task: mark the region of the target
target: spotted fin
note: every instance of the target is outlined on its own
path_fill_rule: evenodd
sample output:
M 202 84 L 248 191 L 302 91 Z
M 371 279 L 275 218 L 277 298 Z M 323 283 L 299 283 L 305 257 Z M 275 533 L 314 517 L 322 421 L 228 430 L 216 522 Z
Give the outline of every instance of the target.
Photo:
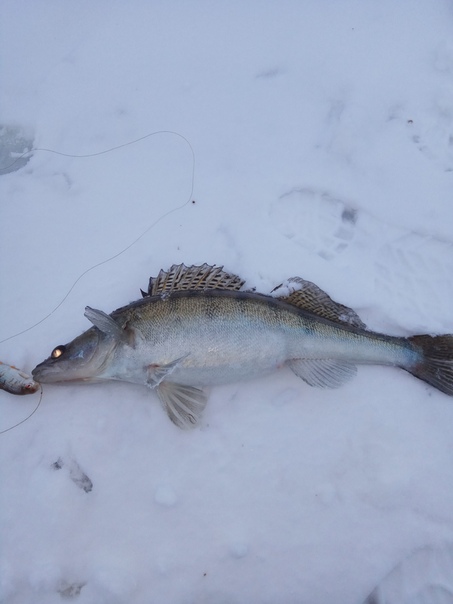
M 338 388 L 356 375 L 357 369 L 355 365 L 349 362 L 332 359 L 293 359 L 286 363 L 295 374 L 311 386 L 323 388 Z
M 174 424 L 180 428 L 185 430 L 195 428 L 200 419 L 207 402 L 207 395 L 204 390 L 193 387 L 166 381 L 162 381 L 157 388 L 157 392 L 163 406 L 169 417 Z
M 361 320 L 355 311 L 331 299 L 330 296 L 313 283 L 298 277 L 289 278 L 284 284 L 282 284 L 270 292 L 280 299 L 301 309 L 314 314 L 318 316 L 343 325 L 356 327 L 362 329 L 366 329 L 366 325 Z
M 167 294 L 176 291 L 180 291 L 195 290 L 202 291 L 215 289 L 239 291 L 246 282 L 236 275 L 225 272 L 222 267 L 205 264 L 198 266 L 172 265 L 168 271 L 161 270 L 157 277 L 151 277 L 149 281 L 148 292 L 142 292 L 143 297 Z

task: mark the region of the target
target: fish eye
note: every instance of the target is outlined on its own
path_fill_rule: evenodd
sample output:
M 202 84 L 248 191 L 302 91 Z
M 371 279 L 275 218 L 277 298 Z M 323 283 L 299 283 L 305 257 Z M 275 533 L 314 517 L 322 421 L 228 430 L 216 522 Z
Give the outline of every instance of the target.
M 55 359 L 58 358 L 65 352 L 66 348 L 64 345 L 60 345 L 53 350 L 51 354 L 51 357 Z

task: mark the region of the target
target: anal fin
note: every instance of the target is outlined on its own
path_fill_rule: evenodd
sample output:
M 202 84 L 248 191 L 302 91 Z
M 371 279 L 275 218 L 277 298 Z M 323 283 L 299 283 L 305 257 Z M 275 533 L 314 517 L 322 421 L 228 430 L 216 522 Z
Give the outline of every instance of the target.
M 207 395 L 204 390 L 190 386 L 164 381 L 157 386 L 157 393 L 166 412 L 173 423 L 180 428 L 185 430 L 195 428 L 200 419 L 207 402 Z
M 285 362 L 293 372 L 311 386 L 323 388 L 337 388 L 344 384 L 355 376 L 357 372 L 357 367 L 353 364 L 346 361 L 331 359 L 293 359 Z

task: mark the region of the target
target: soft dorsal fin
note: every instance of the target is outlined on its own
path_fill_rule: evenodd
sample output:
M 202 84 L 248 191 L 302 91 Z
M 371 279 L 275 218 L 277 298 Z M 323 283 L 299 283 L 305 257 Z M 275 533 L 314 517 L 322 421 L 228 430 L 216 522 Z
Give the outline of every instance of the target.
M 210 290 L 214 289 L 231 290 L 239 291 L 245 282 L 239 276 L 225 272 L 222 267 L 205 264 L 198 266 L 172 265 L 168 271 L 161 270 L 156 278 L 150 277 L 147 295 L 142 291 L 143 295 L 153 296 L 177 291 L 192 290 Z
M 363 329 L 366 329 L 366 326 L 361 320 L 355 311 L 331 299 L 330 296 L 313 283 L 305 280 L 299 277 L 289 278 L 284 284 L 280 285 L 272 291 L 278 298 L 297 307 L 334 322 Z M 281 288 L 282 293 L 278 292 Z

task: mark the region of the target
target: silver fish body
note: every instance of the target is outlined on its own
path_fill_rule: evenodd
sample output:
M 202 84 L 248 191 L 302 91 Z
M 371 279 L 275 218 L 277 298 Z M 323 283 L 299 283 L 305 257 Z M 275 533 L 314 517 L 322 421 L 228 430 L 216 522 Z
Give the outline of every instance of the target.
M 453 336 L 439 336 L 436 346 L 447 347 L 447 378 L 428 379 L 423 373 L 426 362 L 426 346 L 436 339 L 426 335 L 407 339 L 389 336 L 368 331 L 353 311 L 333 301 L 315 285 L 298 278 L 292 278 L 290 292 L 278 297 L 241 290 L 242 281 L 235 281 L 229 287 L 225 277 L 234 277 L 222 272 L 219 278 L 220 286 L 210 288 L 206 281 L 194 279 L 193 275 L 212 274 L 218 267 L 186 267 L 182 265 L 173 267 L 150 285 L 149 295 L 108 315 L 88 307 L 85 313 L 94 326 L 67 345 L 56 348 L 49 359 L 37 366 L 33 372 L 34 378 L 41 382 L 119 380 L 147 385 L 157 391 L 171 419 L 182 428 L 196 423 L 206 402 L 203 387 L 258 377 L 286 365 L 311 386 L 336 388 L 356 375 L 356 364 L 374 364 L 398 366 L 431 383 L 449 394 L 453 394 Z M 440 362 L 446 364 L 442 350 Z M 187 288 L 180 285 L 186 279 Z
M 0 388 L 12 394 L 20 395 L 31 394 L 35 392 L 39 389 L 39 384 L 34 381 L 30 376 L 19 369 L 13 366 L 0 362 Z
M 348 363 L 367 363 L 405 366 L 417 362 L 420 356 L 406 340 L 339 326 L 308 314 L 278 299 L 250 292 L 241 293 L 214 290 L 210 292 L 176 293 L 166 298 L 159 297 L 141 300 L 121 311 L 112 313 L 112 317 L 123 328 L 130 324 L 135 331 L 132 351 L 127 340 L 111 352 L 111 361 L 98 376 L 104 379 L 119 379 L 142 383 L 148 380 L 150 366 L 167 366 L 179 360 L 167 377 L 168 381 L 197 386 L 216 385 L 260 376 L 298 359 L 320 359 L 331 358 Z

